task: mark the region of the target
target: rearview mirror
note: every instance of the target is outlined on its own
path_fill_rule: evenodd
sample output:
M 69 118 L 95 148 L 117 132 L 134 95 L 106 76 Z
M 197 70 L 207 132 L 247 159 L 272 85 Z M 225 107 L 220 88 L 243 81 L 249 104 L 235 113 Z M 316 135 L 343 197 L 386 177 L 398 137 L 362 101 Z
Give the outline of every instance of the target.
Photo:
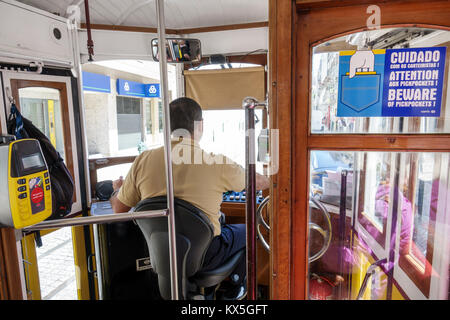
M 166 47 L 167 61 L 170 63 L 178 63 L 197 62 L 201 62 L 201 45 L 200 40 L 196 39 L 172 38 L 166 38 Z M 158 43 L 158 39 L 154 38 L 151 42 L 152 48 L 152 55 L 154 61 L 159 61 Z

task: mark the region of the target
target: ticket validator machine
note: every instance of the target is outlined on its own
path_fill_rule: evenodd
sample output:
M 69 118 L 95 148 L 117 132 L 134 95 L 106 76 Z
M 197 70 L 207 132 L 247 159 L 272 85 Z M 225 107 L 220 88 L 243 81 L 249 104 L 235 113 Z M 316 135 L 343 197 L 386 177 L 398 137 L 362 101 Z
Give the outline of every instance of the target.
M 15 136 L 0 136 L 0 225 L 20 229 L 35 224 L 44 220 L 50 216 L 52 212 L 52 202 L 49 172 L 39 143 L 36 139 L 27 139 L 15 140 Z

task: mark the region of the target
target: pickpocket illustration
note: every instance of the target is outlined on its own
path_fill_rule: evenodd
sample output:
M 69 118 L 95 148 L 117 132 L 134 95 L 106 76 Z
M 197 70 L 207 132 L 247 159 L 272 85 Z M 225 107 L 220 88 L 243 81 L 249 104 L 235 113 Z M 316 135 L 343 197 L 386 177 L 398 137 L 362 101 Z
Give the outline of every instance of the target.
M 370 50 L 366 50 L 362 51 L 356 51 L 350 58 L 345 65 L 348 65 L 348 71 L 340 75 L 340 91 L 339 95 L 340 103 L 352 109 L 356 113 L 351 116 L 358 116 L 358 113 L 380 102 L 382 98 L 380 91 L 380 87 L 382 84 L 382 76 L 375 71 L 375 54 Z
M 378 74 L 369 74 L 365 75 L 358 75 L 352 78 L 346 75 L 342 76 L 341 97 L 341 102 L 356 111 L 361 111 L 379 102 L 380 100 L 380 94 L 381 76 Z

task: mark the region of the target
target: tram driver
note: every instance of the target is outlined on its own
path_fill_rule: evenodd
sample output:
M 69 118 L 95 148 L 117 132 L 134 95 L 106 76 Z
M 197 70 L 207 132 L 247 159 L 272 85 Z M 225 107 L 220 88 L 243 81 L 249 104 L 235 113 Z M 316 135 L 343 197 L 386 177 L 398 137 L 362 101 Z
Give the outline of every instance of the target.
M 204 161 L 211 158 L 211 154 L 201 149 L 199 144 L 203 131 L 202 109 L 198 103 L 192 99 L 183 97 L 170 102 L 170 122 L 172 135 L 173 175 L 174 196 L 189 202 L 204 212 L 213 224 L 214 228 L 214 237 L 205 256 L 202 271 L 213 269 L 221 265 L 236 252 L 244 248 L 246 244 L 246 224 L 220 224 L 221 213 L 220 209 L 223 193 L 231 190 L 238 191 L 245 189 L 245 172 L 244 168 L 225 156 L 221 156 L 222 161 Z M 115 191 L 110 199 L 114 212 L 119 213 L 128 211 L 140 201 L 149 198 L 166 195 L 165 163 L 164 158 L 164 146 L 156 149 L 145 151 L 136 158 L 125 180 L 119 179 L 114 181 L 113 186 Z M 224 295 L 224 299 L 243 299 L 246 294 L 246 262 L 244 257 L 232 274 L 231 281 L 232 285 Z M 269 179 L 262 175 L 256 174 L 256 190 L 264 190 L 269 188 Z M 182 161 L 174 157 L 181 154 Z M 179 132 L 186 133 L 181 136 Z M 188 155 L 183 153 L 189 151 Z

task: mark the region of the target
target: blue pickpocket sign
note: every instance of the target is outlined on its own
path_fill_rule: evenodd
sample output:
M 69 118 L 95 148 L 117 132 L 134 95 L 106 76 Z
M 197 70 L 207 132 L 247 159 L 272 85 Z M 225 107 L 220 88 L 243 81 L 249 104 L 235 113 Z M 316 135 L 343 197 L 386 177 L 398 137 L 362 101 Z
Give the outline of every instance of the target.
M 439 117 L 440 115 L 442 94 L 444 79 L 446 47 L 431 47 L 429 48 L 420 48 L 390 49 L 386 50 L 384 77 L 384 84 L 382 116 L 389 117 Z
M 339 83 L 337 117 L 390 117 L 425 116 L 440 117 L 442 90 L 444 75 L 446 47 L 434 47 L 432 48 L 383 49 L 356 51 L 346 51 L 340 52 L 339 65 Z

